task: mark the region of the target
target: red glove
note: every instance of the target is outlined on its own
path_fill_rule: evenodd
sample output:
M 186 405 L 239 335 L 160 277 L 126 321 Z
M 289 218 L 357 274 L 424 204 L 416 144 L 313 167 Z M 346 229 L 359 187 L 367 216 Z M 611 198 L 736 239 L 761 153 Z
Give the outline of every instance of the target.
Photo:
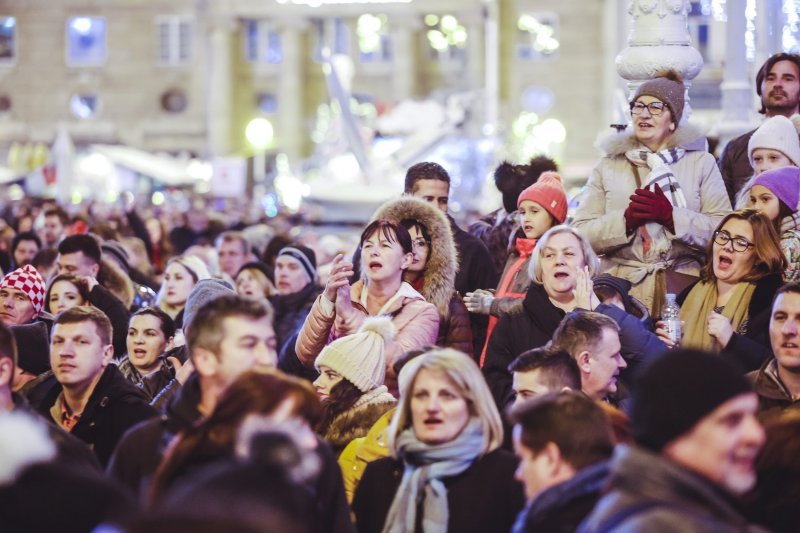
M 633 216 L 646 222 L 655 222 L 661 224 L 674 234 L 673 207 L 658 184 L 657 183 L 653 192 L 646 189 L 636 189 L 634 195 L 630 197 L 631 201 L 629 205 Z
M 636 229 L 647 222 L 647 220 L 640 217 L 636 212 L 635 214 L 632 208 L 632 203 L 627 208 L 624 213 L 625 222 L 626 226 L 626 233 L 629 235 L 633 234 Z

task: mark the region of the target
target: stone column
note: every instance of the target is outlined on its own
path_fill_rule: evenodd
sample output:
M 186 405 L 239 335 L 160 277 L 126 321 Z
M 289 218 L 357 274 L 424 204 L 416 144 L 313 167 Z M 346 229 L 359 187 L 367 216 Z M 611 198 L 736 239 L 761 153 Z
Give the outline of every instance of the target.
M 417 77 L 417 47 L 415 41 L 416 33 L 421 26 L 419 16 L 412 14 L 392 14 L 389 18 L 389 23 L 392 53 L 392 84 L 393 88 L 392 99 L 396 102 L 411 98 L 415 95 L 416 88 L 415 81 Z
M 489 135 L 495 133 L 499 119 L 500 95 L 500 64 L 501 60 L 499 31 L 500 23 L 499 0 L 484 0 L 484 6 L 486 14 L 484 21 L 484 41 L 485 55 L 484 74 L 485 78 L 484 83 L 485 98 L 484 134 Z
M 207 77 L 208 99 L 207 106 L 208 140 L 210 155 L 215 156 L 224 156 L 231 153 L 234 134 L 233 129 L 233 70 L 232 59 L 234 35 L 236 24 L 233 18 L 215 15 L 209 18 L 209 47 Z M 244 132 L 240 135 L 243 139 Z
M 718 127 L 721 146 L 725 144 L 732 138 L 749 128 L 754 89 L 752 84 L 748 78 L 748 66 L 746 60 L 746 48 L 744 38 L 746 27 L 745 8 L 747 0 L 727 0 L 726 7 L 727 22 L 725 27 L 726 37 L 726 57 L 721 85 L 722 97 L 722 120 Z
M 307 26 L 306 21 L 299 19 L 280 21 L 279 28 L 283 58 L 278 79 L 278 116 L 276 132 L 276 139 L 279 150 L 287 154 L 291 163 L 296 163 L 303 155 L 304 133 L 303 101 L 304 97 L 303 66 L 306 62 L 303 56 L 303 33 Z
M 692 81 L 702 69 L 703 61 L 701 54 L 692 46 L 687 27 L 687 18 L 688 0 L 631 0 L 628 11 L 633 21 L 632 29 L 628 39 L 628 45 L 616 58 L 617 73 L 626 80 L 630 97 L 642 82 L 651 79 L 661 71 L 669 69 L 676 70 L 683 78 L 687 91 Z M 685 109 L 683 115 L 682 122 L 689 119 L 691 112 L 687 93 Z
M 782 45 L 782 33 L 785 20 L 785 16 L 782 9 L 782 0 L 758 0 L 756 7 L 756 48 L 754 64 L 756 69 L 762 65 L 770 55 L 783 50 Z

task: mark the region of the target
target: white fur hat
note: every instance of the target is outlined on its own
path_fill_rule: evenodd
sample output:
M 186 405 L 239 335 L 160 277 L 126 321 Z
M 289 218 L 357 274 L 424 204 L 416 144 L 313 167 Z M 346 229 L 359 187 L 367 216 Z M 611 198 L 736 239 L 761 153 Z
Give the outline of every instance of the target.
M 755 167 L 753 159 L 753 152 L 757 149 L 770 149 L 779 151 L 789 158 L 794 166 L 800 166 L 800 139 L 796 125 L 800 120 L 800 116 L 794 115 L 791 120 L 781 115 L 776 115 L 766 120 L 752 135 L 748 144 L 748 156 L 751 166 Z
M 385 342 L 394 339 L 396 328 L 388 316 L 367 317 L 357 332 L 335 340 L 325 347 L 315 361 L 315 366 L 318 371 L 321 366 L 326 366 L 341 375 L 363 392 L 367 392 L 383 384 L 385 376 Z

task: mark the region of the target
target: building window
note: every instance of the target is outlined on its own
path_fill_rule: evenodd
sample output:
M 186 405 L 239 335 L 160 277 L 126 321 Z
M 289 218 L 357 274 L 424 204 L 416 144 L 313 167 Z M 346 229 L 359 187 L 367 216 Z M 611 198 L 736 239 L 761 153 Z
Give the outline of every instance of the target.
M 157 41 L 157 63 L 164 65 L 184 65 L 191 62 L 192 50 L 192 25 L 191 20 L 182 17 L 174 16 L 161 16 L 156 19 Z
M 559 37 L 559 22 L 558 15 L 554 13 L 525 13 L 519 16 L 517 23 L 518 34 L 517 53 L 518 59 L 523 60 L 538 61 L 551 59 L 557 57 L 557 52 L 560 46 Z
M 314 58 L 316 62 L 323 62 L 323 50 L 327 48 L 332 55 L 349 55 L 350 49 L 350 39 L 349 30 L 343 18 L 335 18 L 333 19 L 319 19 L 313 20 L 315 37 Z
M 278 64 L 282 64 L 283 56 L 281 37 L 274 22 L 265 20 L 247 20 L 245 23 L 245 57 L 247 61 L 255 63 Z
M 100 98 L 95 94 L 75 94 L 70 100 L 70 110 L 75 117 L 82 119 L 88 119 L 93 117 L 99 112 L 100 106 Z
M 276 114 L 278 110 L 278 101 L 276 95 L 272 93 L 259 93 L 256 97 L 257 105 L 260 111 L 265 114 Z
M 71 66 L 99 66 L 104 64 L 106 60 L 106 20 L 101 17 L 86 17 L 82 16 L 69 18 L 67 25 L 67 63 Z
M 357 35 L 361 62 L 367 63 L 372 62 L 387 62 L 392 60 L 390 35 L 387 30 L 387 16 L 382 14 L 380 15 L 363 14 L 358 18 L 357 25 Z
M 13 64 L 16 59 L 16 19 L 13 17 L 0 17 L 0 65 L 5 64 Z

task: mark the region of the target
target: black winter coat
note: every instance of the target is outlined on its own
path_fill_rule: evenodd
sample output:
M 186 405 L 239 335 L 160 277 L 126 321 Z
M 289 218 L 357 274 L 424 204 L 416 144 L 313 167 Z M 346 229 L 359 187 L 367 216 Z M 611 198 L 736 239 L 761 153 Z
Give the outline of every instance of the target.
M 590 513 L 599 499 L 610 473 L 610 466 L 608 460 L 586 467 L 578 471 L 573 478 L 550 488 L 540 494 L 521 512 L 511 533 L 574 533 L 579 525 Z
M 71 430 L 71 434 L 91 446 L 102 466 L 107 464 L 116 445 L 126 431 L 137 423 L 157 415 L 156 411 L 150 406 L 143 392 L 124 377 L 115 365 L 108 364 L 90 397 L 84 410 L 77 423 Z M 62 386 L 58 382 L 54 384 L 42 384 L 51 386 L 39 405 L 35 406 L 36 410 L 49 421 L 56 424 L 49 411 L 62 391 Z
M 516 515 L 524 506 L 524 497 L 522 485 L 514 479 L 514 472 L 517 466 L 517 459 L 509 452 L 497 449 L 478 459 L 465 471 L 458 475 L 442 479 L 446 487 L 449 511 L 448 531 L 463 533 L 507 533 L 513 524 Z M 385 458 L 369 463 L 354 496 L 353 508 L 359 533 L 378 533 L 382 531 L 387 516 L 403 476 L 403 463 L 392 458 Z
M 564 311 L 552 304 L 542 285 L 534 283 L 529 289 L 523 302 L 522 312 L 502 316 L 494 329 L 487 348 L 486 357 L 482 371 L 499 408 L 503 408 L 512 398 L 512 377 L 507 366 L 524 351 L 543 346 L 551 340 L 553 334 L 565 315 Z
M 455 290 L 463 297 L 466 293 L 481 289 L 491 289 L 497 287 L 498 275 L 492 257 L 486 246 L 482 241 L 460 228 L 448 214 L 449 220 L 459 259 L 458 270 L 455 281 Z M 486 333 L 488 325 L 488 316 L 474 313 L 470 313 L 470 321 L 472 328 L 473 356 L 478 362 L 486 339 Z
M 279 352 L 278 357 L 278 368 L 288 374 L 314 381 L 318 375 L 315 369 L 307 367 L 300 362 L 296 354 L 295 347 L 299 331 L 302 327 L 306 317 L 318 296 L 322 292 L 322 288 L 313 283 L 309 283 L 302 289 L 296 293 L 284 296 L 279 295 L 271 300 L 275 311 L 275 329 Z
M 116 297 L 106 288 L 99 284 L 91 290 L 89 297 L 89 302 L 95 307 L 101 310 L 109 319 L 112 325 L 114 353 L 116 359 L 118 359 L 125 355 L 127 348 L 127 334 L 130 317 L 130 312 L 123 302 Z
M 190 427 L 202 417 L 197 408 L 200 399 L 200 388 L 197 376 L 193 374 L 178 391 L 166 408 L 165 414 L 139 424 L 126 433 L 120 441 L 109 463 L 107 471 L 111 476 L 137 496 L 144 497 L 152 476 L 160 463 L 167 446 L 174 436 L 181 431 Z
M 725 147 L 721 155 L 718 165 L 732 205 L 735 205 L 735 197 L 738 192 L 753 175 L 753 169 L 750 164 L 748 154 L 748 147 L 749 141 L 756 130 L 753 130 L 731 140 Z
M 748 317 L 747 330 L 745 335 L 734 333 L 728 344 L 720 353 L 739 366 L 743 373 L 757 370 L 767 360 L 772 357 L 769 335 L 769 326 L 772 301 L 777 290 L 783 285 L 782 274 L 773 274 L 764 277 L 757 281 L 756 286 L 748 306 Z M 676 299 L 678 304 L 682 305 L 697 282 L 683 290 Z M 705 322 L 706 317 L 697 317 L 697 319 Z

